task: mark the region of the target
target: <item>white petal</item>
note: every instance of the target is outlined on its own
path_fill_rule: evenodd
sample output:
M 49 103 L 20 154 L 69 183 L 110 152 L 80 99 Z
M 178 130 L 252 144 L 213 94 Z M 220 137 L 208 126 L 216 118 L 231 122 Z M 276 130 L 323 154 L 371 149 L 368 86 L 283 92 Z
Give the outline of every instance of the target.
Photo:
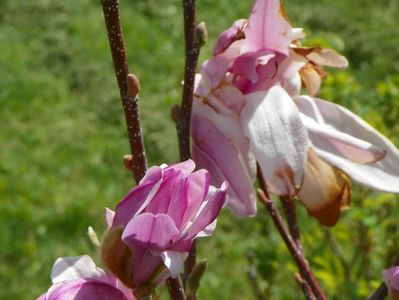
M 160 255 L 165 265 L 169 270 L 172 278 L 176 278 L 179 274 L 182 267 L 184 261 L 187 256 L 188 255 L 179 252 L 171 251 L 165 251 L 160 254 Z
M 375 146 L 367 141 L 358 138 L 341 131 L 337 130 L 333 127 L 325 123 L 324 119 L 316 104 L 311 97 L 305 96 L 293 98 L 297 104 L 300 111 L 305 111 L 301 115 L 302 120 L 308 131 L 309 137 L 315 147 L 350 160 L 357 163 L 372 163 L 383 159 L 386 154 L 386 151 Z
M 104 276 L 104 272 L 101 269 L 97 268 L 94 262 L 89 255 L 82 255 L 84 256 L 79 256 L 58 258 L 54 264 L 53 269 L 52 267 L 51 277 L 53 284 L 74 280 L 81 278 L 93 278 L 100 277 Z
M 246 95 L 247 103 L 241 116 L 242 123 L 244 130 L 250 141 L 250 148 L 254 154 L 262 170 L 264 176 L 272 192 L 282 195 L 295 195 L 303 180 L 306 157 L 309 142 L 306 131 L 301 121 L 299 113 L 290 96 L 279 86 L 275 86 L 267 91 L 261 91 Z
M 380 149 L 385 150 L 386 154 L 384 158 L 378 162 L 367 164 L 361 164 L 354 162 L 320 147 L 315 148 L 318 155 L 330 163 L 340 168 L 356 181 L 371 188 L 382 191 L 399 193 L 399 151 L 388 139 L 373 128 L 362 119 L 348 110 L 339 105 L 318 99 L 313 99 L 321 113 L 326 123 L 333 128 L 362 140 L 366 141 Z

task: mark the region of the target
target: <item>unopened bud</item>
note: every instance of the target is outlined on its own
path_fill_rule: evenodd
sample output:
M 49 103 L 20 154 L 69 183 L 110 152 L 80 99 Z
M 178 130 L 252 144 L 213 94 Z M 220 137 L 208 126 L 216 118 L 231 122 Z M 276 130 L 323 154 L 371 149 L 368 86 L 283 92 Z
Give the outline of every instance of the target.
M 133 99 L 137 97 L 140 91 L 140 86 L 138 78 L 133 74 L 128 74 L 127 77 L 127 95 L 128 97 Z
M 107 268 L 127 286 L 132 288 L 132 277 L 131 270 L 132 254 L 127 245 L 124 244 L 121 239 L 123 231 L 122 226 L 117 228 L 112 228 L 107 231 L 102 241 L 100 250 L 101 257 Z
M 177 124 L 178 124 L 179 120 L 180 109 L 179 105 L 176 104 L 171 107 L 171 112 L 170 110 L 172 120 Z
M 101 246 L 100 245 L 100 242 L 96 233 L 92 227 L 90 225 L 88 228 L 88 236 L 91 242 L 91 243 L 97 247 Z
M 130 171 L 133 169 L 133 159 L 132 155 L 128 154 L 124 155 L 123 159 L 123 163 L 126 169 Z
M 208 39 L 208 35 L 205 22 L 201 22 L 197 25 L 196 29 L 196 33 L 198 45 L 198 48 L 200 48 L 203 46 L 204 46 Z

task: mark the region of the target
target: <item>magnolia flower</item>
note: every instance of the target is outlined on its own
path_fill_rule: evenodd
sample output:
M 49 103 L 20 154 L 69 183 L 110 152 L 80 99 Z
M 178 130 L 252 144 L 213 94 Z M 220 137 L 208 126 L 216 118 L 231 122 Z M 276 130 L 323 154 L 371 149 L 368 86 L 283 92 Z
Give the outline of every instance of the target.
M 192 120 L 193 156 L 197 163 L 211 172 L 216 184 L 226 180 L 229 184 L 227 205 L 239 216 L 248 216 L 256 213 L 256 204 L 253 186 L 258 162 L 270 192 L 283 196 L 298 196 L 311 215 L 317 218 L 324 225 L 332 226 L 337 222 L 340 210 L 348 207 L 350 199 L 350 185 L 348 176 L 360 183 L 381 191 L 399 192 L 399 171 L 395 166 L 399 165 L 399 152 L 393 144 L 358 117 L 340 106 L 308 96 L 300 96 L 302 82 L 311 95 L 317 94 L 324 73 L 322 66 L 343 68 L 347 66 L 347 60 L 330 49 L 300 47 L 299 38 L 303 37 L 303 30 L 290 27 L 278 0 L 255 0 L 249 19 L 236 21 L 232 27 L 222 33 L 214 48 L 214 57 L 202 65 L 201 72 L 196 78 Z
M 131 290 L 127 288 L 113 276 L 108 275 L 102 270 L 96 267 L 92 259 L 88 255 L 83 256 L 58 258 L 54 265 L 51 273 L 52 285 L 47 292 L 36 300 L 67 300 L 72 299 L 79 300 L 96 299 L 119 300 L 133 300 L 135 299 Z
M 397 266 L 384 270 L 383 273 L 384 280 L 387 286 L 388 286 L 389 294 L 392 300 L 399 300 L 399 267 Z
M 170 276 L 177 277 L 184 261 L 191 248 L 194 238 L 211 235 L 216 225 L 216 218 L 224 204 L 227 184 L 223 183 L 219 189 L 210 185 L 209 173 L 205 170 L 194 171 L 195 165 L 191 159 L 181 163 L 169 166 L 164 165 L 151 167 L 136 187 L 131 190 L 117 206 L 114 215 L 112 211 L 107 210 L 107 221 L 109 229 L 102 243 L 102 258 L 110 270 L 126 285 L 137 290 L 158 284 Z

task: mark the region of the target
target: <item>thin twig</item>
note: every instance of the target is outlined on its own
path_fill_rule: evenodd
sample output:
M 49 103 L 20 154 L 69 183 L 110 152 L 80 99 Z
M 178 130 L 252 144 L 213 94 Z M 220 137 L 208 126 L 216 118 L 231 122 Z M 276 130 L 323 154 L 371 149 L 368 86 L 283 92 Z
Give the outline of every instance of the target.
M 367 299 L 368 300 L 383 300 L 387 297 L 388 293 L 388 288 L 385 282 L 381 282 L 381 283 L 377 289 L 377 290 L 372 293 Z M 392 266 L 399 266 L 399 257 L 397 257 Z
M 296 211 L 296 204 L 294 200 L 289 197 L 280 197 L 284 211 L 286 218 L 288 226 L 289 231 L 298 248 L 301 252 L 303 252 L 302 243 L 301 245 L 300 233 L 297 222 Z
M 124 43 L 120 19 L 119 0 L 101 0 L 103 10 L 114 67 L 120 93 L 122 104 L 124 111 L 128 134 L 130 147 L 132 155 L 132 171 L 135 181 L 138 182 L 144 176 L 147 166 L 146 156 L 140 123 L 140 118 L 138 106 L 138 100 L 139 84 L 137 79 L 133 74 L 129 74 L 129 68 Z
M 303 248 L 302 246 L 299 228 L 298 226 L 296 214 L 296 205 L 295 200 L 290 197 L 285 197 L 281 196 L 280 198 L 283 207 L 287 222 L 289 232 L 302 256 L 304 256 Z M 315 299 L 315 297 L 309 285 L 303 277 L 306 278 L 306 274 L 303 273 L 303 270 L 299 270 L 301 275 L 297 274 L 295 277 L 296 280 L 301 287 L 306 297 L 310 298 Z
M 186 296 L 184 290 L 181 280 L 178 276 L 177 278 L 174 279 L 170 278 L 167 281 L 167 285 L 170 297 L 174 300 L 186 300 Z
M 307 299 L 311 300 L 315 300 L 316 299 L 309 285 L 302 277 L 299 273 L 296 273 L 294 276 L 295 279 L 298 284 L 301 288 L 306 298 Z
M 196 31 L 196 22 L 195 17 L 196 11 L 195 0 L 183 0 L 184 31 L 185 37 L 185 59 L 184 82 L 181 106 L 179 112 L 179 121 L 177 125 L 177 129 L 179 145 L 180 160 L 185 161 L 191 157 L 190 144 L 190 125 L 193 97 L 195 74 L 199 53 L 199 48 Z M 185 283 L 196 262 L 196 244 L 194 240 L 193 245 L 188 257 L 185 262 L 185 267 L 183 279 Z
M 267 194 L 267 187 L 261 172 L 258 167 L 258 176 L 260 187 L 258 190 L 258 196 L 260 200 L 267 210 L 279 232 L 285 243 L 291 255 L 295 261 L 303 277 L 307 282 L 311 288 L 316 299 L 319 300 L 328 300 L 321 288 L 319 284 L 313 274 L 307 261 L 304 257 L 289 233 L 284 226 L 282 218 L 274 202 L 266 196 Z
M 195 12 L 196 14 L 195 0 L 183 0 L 184 18 L 185 49 L 185 59 L 184 82 L 182 100 L 179 115 L 179 122 L 177 126 L 179 145 L 180 159 L 184 161 L 190 158 L 190 122 L 193 98 L 193 94 L 195 74 L 199 52 L 199 48 L 196 33 L 196 29 Z

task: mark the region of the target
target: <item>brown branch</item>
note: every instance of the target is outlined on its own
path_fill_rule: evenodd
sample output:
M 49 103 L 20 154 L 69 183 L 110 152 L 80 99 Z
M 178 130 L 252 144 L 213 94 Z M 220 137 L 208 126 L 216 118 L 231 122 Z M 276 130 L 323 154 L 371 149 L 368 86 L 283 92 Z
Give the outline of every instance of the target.
M 190 148 L 190 122 L 192 106 L 195 74 L 197 62 L 199 54 L 199 49 L 196 32 L 196 28 L 195 13 L 196 13 L 195 0 L 183 0 L 184 16 L 185 53 L 185 61 L 184 82 L 182 100 L 179 115 L 179 121 L 177 127 L 180 157 L 181 161 L 185 161 L 191 157 Z
M 289 197 L 280 197 L 284 211 L 286 218 L 288 226 L 289 231 L 297 246 L 300 251 L 303 252 L 303 250 L 300 237 L 300 233 L 297 222 L 296 211 L 296 205 L 295 200 Z
M 377 289 L 377 290 L 372 293 L 367 299 L 368 300 L 383 300 L 387 297 L 388 293 L 388 288 L 385 282 L 381 282 L 380 286 Z M 391 267 L 398 266 L 399 266 L 399 258 L 398 256 Z
M 186 298 L 183 286 L 180 278 L 178 277 L 174 279 L 172 278 L 167 279 L 167 285 L 170 297 L 175 300 L 186 300 Z
M 191 157 L 190 144 L 190 127 L 193 96 L 195 74 L 200 48 L 197 37 L 197 32 L 195 16 L 196 12 L 195 0 L 183 0 L 184 33 L 185 37 L 185 59 L 184 82 L 181 106 L 179 110 L 177 129 L 179 145 L 180 160 L 185 161 Z M 193 246 L 185 263 L 184 278 L 183 276 L 184 283 L 187 281 L 188 277 L 195 265 L 196 261 L 196 244 L 194 240 Z
M 302 278 L 300 274 L 296 273 L 294 276 L 295 279 L 298 284 L 301 288 L 306 298 L 307 299 L 311 300 L 315 300 L 316 299 L 308 283 Z
M 139 83 L 135 75 L 129 73 L 129 68 L 123 38 L 123 34 L 120 21 L 119 0 L 101 0 L 103 10 L 113 62 L 121 99 L 124 111 L 128 134 L 131 153 L 132 153 L 132 171 L 135 181 L 138 182 L 144 175 L 147 168 L 147 164 L 143 138 L 141 130 L 138 103 Z
M 258 167 L 258 176 L 260 187 L 258 190 L 258 196 L 260 200 L 267 210 L 279 232 L 285 243 L 290 253 L 297 265 L 298 269 L 299 269 L 304 280 L 308 283 L 311 288 L 314 295 L 317 300 L 328 300 L 321 288 L 319 284 L 314 276 L 308 263 L 287 230 L 284 226 L 282 218 L 274 202 L 266 196 L 267 194 L 267 187 L 262 174 Z M 312 298 L 306 298 L 310 300 Z

